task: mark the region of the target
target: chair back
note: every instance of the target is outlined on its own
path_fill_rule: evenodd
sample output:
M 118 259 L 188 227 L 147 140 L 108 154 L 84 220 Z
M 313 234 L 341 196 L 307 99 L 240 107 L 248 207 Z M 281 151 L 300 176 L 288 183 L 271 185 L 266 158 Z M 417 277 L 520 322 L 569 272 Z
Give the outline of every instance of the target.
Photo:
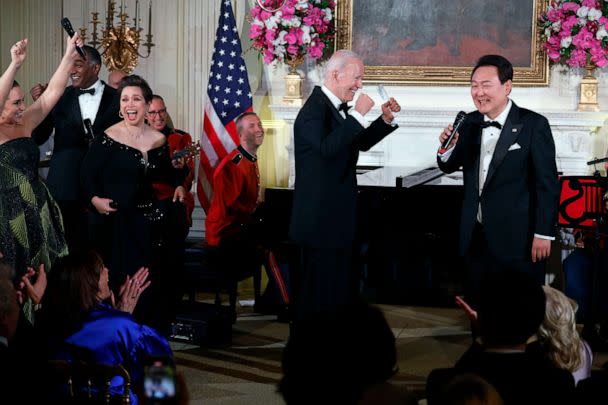
M 131 381 L 129 373 L 122 365 L 112 365 L 80 361 L 49 360 L 49 368 L 53 379 L 52 381 L 55 394 L 62 398 L 65 402 L 73 404 L 108 404 L 118 402 L 122 404 L 131 404 L 131 399 L 130 395 Z M 113 398 L 110 391 L 111 383 L 112 379 L 117 376 L 122 377 L 123 381 L 123 389 L 120 397 L 116 396 Z

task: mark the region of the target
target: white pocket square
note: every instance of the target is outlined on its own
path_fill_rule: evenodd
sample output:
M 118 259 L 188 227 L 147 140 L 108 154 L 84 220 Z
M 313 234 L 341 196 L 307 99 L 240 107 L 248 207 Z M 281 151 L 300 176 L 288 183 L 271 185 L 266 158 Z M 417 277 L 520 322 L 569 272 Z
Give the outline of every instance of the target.
M 521 146 L 517 143 L 515 143 L 511 145 L 508 149 L 508 151 L 511 151 L 521 149 Z

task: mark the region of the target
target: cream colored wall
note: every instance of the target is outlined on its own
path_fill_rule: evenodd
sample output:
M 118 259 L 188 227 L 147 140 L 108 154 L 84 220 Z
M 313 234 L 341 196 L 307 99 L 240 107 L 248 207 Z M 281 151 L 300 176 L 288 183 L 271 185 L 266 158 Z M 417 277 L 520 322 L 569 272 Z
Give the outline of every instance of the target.
M 176 126 L 191 133 L 195 139 L 200 138 L 202 123 L 202 108 L 221 0 L 153 0 L 153 41 L 156 45 L 149 59 L 142 59 L 134 72 L 146 78 L 155 91 L 163 96 Z M 26 89 L 35 82 L 45 81 L 50 77 L 61 57 L 64 38 L 59 22 L 62 16 L 69 17 L 76 29 L 82 25 L 83 16 L 96 9 L 105 15 L 106 0 L 2 0 L 2 12 L 0 16 L 0 59 L 3 68 L 8 64 L 10 44 L 23 37 L 31 38 L 29 60 L 17 77 Z M 253 0 L 231 0 L 235 11 L 254 98 L 254 110 L 260 114 L 267 129 L 267 138 L 259 153 L 263 185 L 287 185 L 289 170 L 289 160 L 286 146 L 290 144 L 291 127 L 274 112 L 273 105 L 280 105 L 283 92 L 283 80 L 286 70 L 283 66 L 266 66 L 261 63 L 256 52 L 250 49 L 250 42 L 247 37 L 248 25 L 245 19 Z M 514 87 L 512 98 L 521 106 L 543 111 L 571 112 L 575 110 L 578 97 L 578 86 L 582 71 L 563 71 L 554 67 L 551 73 L 550 86 L 529 88 Z M 429 108 L 448 111 L 473 110 L 467 86 L 387 86 L 389 93 L 397 98 L 405 109 Z M 321 83 L 322 69 L 308 59 L 299 69 L 305 77 L 305 94 L 309 93 L 313 86 Z M 608 78 L 606 72 L 600 71 L 599 101 L 603 111 L 608 110 Z M 146 34 L 148 0 L 140 0 L 142 23 Z M 602 131 L 594 141 L 601 144 L 597 149 L 606 150 L 606 136 Z M 364 89 L 379 102 L 374 86 L 366 84 Z M 135 0 L 125 0 L 128 15 L 132 16 Z M 423 149 L 430 141 L 431 135 L 424 135 L 419 146 Z M 104 70 L 100 75 L 104 80 L 108 73 Z

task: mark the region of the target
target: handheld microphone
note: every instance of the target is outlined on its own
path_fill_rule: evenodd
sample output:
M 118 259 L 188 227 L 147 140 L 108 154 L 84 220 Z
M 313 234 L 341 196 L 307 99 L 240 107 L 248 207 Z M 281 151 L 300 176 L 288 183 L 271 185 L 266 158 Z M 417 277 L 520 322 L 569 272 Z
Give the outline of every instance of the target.
M 455 135 L 463 123 L 467 115 L 464 111 L 460 111 L 457 115 L 454 122 L 452 131 L 439 149 L 438 151 L 438 155 L 444 154 L 448 149 L 448 147 L 452 141 Z
M 64 29 L 71 38 L 75 34 L 74 30 L 70 21 L 67 17 L 63 17 L 61 21 L 61 24 Z M 83 48 L 79 46 L 76 46 L 76 49 L 79 54 L 82 58 L 86 60 L 86 54 Z
M 85 124 L 86 133 L 86 137 L 91 140 L 94 138 L 94 134 L 91 121 L 89 118 L 87 118 L 83 120 L 84 126 Z
M 377 91 L 383 103 L 389 101 L 389 96 L 386 90 L 383 85 L 378 85 L 377 87 Z

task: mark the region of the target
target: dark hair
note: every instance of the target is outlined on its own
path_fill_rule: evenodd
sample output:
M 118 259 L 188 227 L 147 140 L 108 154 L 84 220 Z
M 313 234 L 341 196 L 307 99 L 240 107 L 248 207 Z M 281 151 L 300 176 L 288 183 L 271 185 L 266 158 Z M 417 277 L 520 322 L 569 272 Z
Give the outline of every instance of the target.
M 78 251 L 57 259 L 53 266 L 53 271 L 49 272 L 48 283 L 44 298 L 41 314 L 42 322 L 51 332 L 56 331 L 60 333 L 69 334 L 79 325 L 82 320 L 94 306 L 98 304 L 99 282 L 104 265 L 100 255 L 93 251 Z
M 529 338 L 535 334 L 543 321 L 545 316 L 546 296 L 539 282 L 529 274 L 521 271 L 503 271 L 486 276 L 483 280 L 478 311 L 480 334 L 484 343 L 491 345 L 516 345 L 525 344 Z
M 287 405 L 319 403 L 321 397 L 323 403 L 336 403 L 353 404 L 358 403 L 363 393 L 369 386 L 386 381 L 397 372 L 395 337 L 381 310 L 360 300 L 332 314 L 317 314 L 297 322 L 284 350 L 282 362 L 283 376 L 279 384 L 279 389 Z
M 19 87 L 20 87 L 19 83 L 15 80 L 13 80 L 12 88 Z
M 100 65 L 101 67 L 101 56 L 99 52 L 94 47 L 87 45 L 83 45 L 83 47 L 81 47 L 85 50 L 87 57 L 87 62 L 94 65 Z
M 0 279 L 4 278 L 9 280 L 14 281 L 15 279 L 16 274 L 14 268 L 8 263 L 1 259 L 0 260 Z
M 486 66 L 493 66 L 497 68 L 498 72 L 498 76 L 501 83 L 502 84 L 506 83 L 509 80 L 513 81 L 513 67 L 510 61 L 504 57 L 499 55 L 483 55 L 477 62 L 471 74 L 471 79 L 475 72 L 479 67 Z
M 162 96 L 161 96 L 157 94 L 153 94 L 152 96 L 152 100 L 157 99 L 163 102 L 164 105 L 165 103 L 165 102 Z
M 127 87 L 139 87 L 142 91 L 144 99 L 147 103 L 151 102 L 153 97 L 153 92 L 148 84 L 145 79 L 138 75 L 130 75 L 124 77 L 121 81 L 117 90 L 119 95 L 121 95 L 124 88 Z

